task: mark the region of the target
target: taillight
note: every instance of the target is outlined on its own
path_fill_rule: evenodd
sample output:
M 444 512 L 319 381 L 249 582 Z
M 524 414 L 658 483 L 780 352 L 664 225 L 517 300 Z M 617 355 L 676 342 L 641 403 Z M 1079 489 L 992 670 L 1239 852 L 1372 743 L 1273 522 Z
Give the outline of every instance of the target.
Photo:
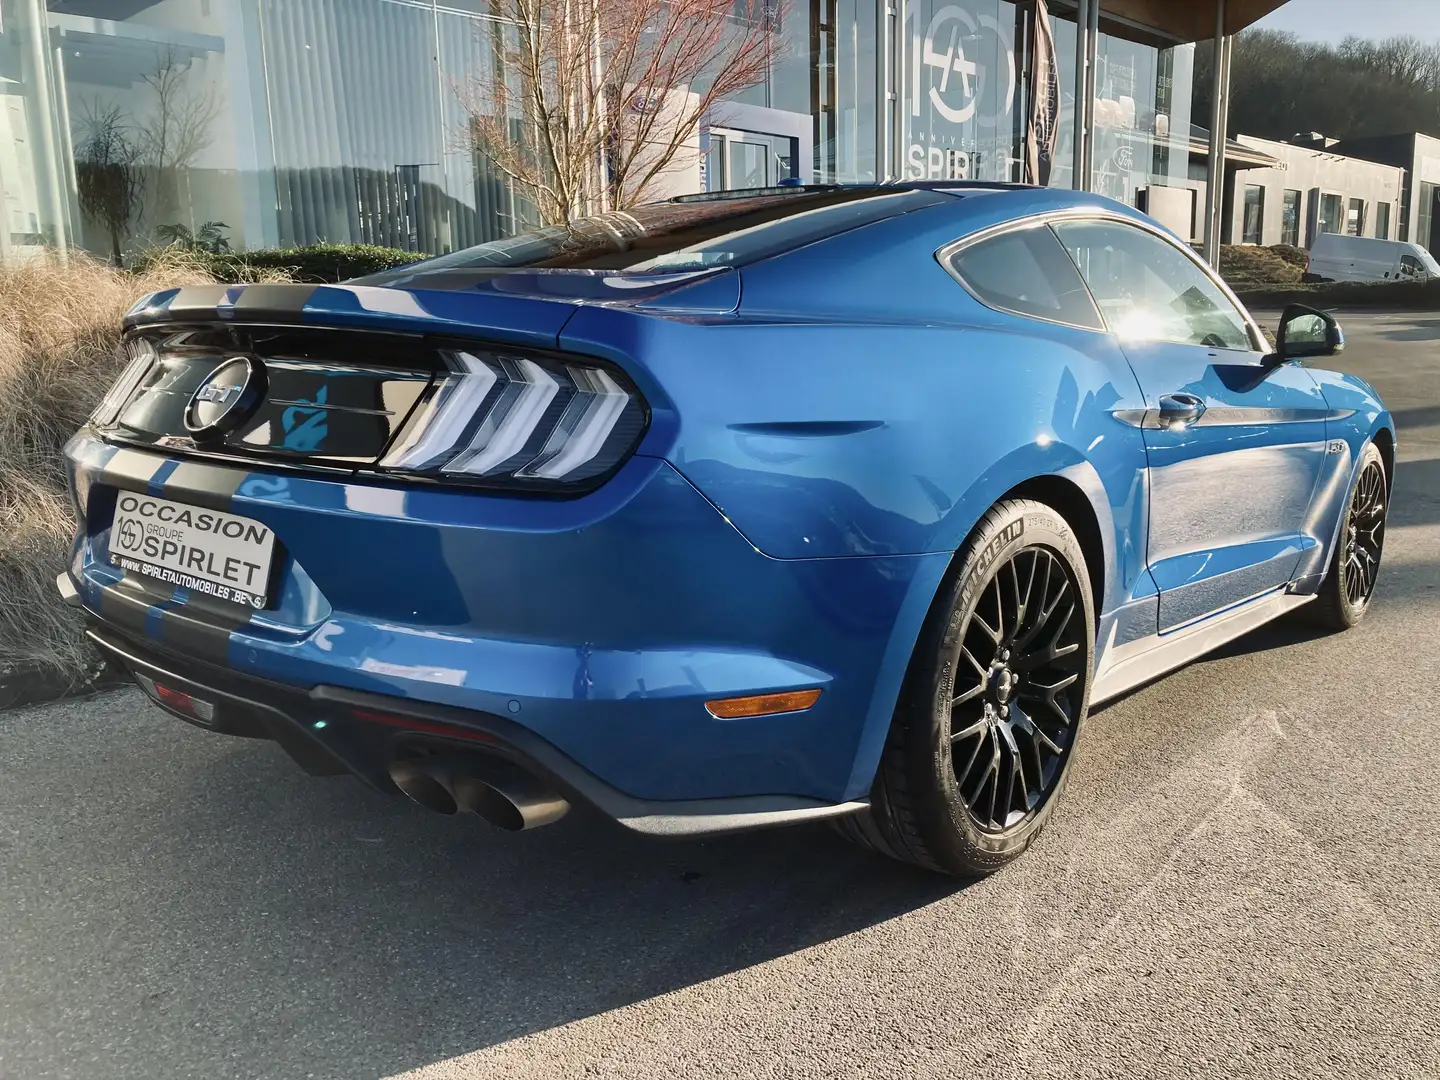
M 585 361 L 496 351 L 449 349 L 442 353 L 446 366 L 377 466 L 382 470 L 430 475 L 442 479 L 487 481 L 504 486 L 559 488 L 583 485 L 613 470 L 634 448 L 646 424 L 646 405 L 638 393 L 621 372 Z
M 126 341 L 124 347 L 130 359 L 120 376 L 105 395 L 90 416 L 90 422 L 99 427 L 106 427 L 113 423 L 122 407 L 158 360 L 158 355 L 152 343 L 143 337 L 133 337 Z

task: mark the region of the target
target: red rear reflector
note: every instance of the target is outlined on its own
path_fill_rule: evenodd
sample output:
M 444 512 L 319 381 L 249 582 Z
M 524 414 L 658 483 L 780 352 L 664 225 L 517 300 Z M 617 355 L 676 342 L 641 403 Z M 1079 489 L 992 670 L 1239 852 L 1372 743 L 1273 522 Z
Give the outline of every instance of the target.
M 813 706 L 821 695 L 821 689 L 804 690 L 710 701 L 706 703 L 706 708 L 715 718 L 732 719 L 797 712 L 806 710 Z
M 429 722 L 361 709 L 352 709 L 351 713 L 356 719 L 411 731 L 445 737 L 488 743 L 496 742 L 494 737 L 486 733 L 449 725 Z
M 208 723 L 214 719 L 214 708 L 212 704 L 193 697 L 188 693 L 174 689 L 157 682 L 153 682 L 154 696 L 162 704 L 176 711 Z

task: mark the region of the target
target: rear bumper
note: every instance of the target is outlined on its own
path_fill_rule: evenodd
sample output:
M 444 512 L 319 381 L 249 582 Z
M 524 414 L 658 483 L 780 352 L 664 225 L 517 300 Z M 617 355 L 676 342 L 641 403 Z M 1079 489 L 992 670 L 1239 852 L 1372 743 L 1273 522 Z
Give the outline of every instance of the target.
M 756 798 L 789 811 L 854 803 L 867 795 L 915 638 L 949 559 L 943 555 L 776 560 L 757 552 L 683 477 L 662 461 L 635 457 L 599 491 L 568 501 L 504 498 L 451 489 L 401 487 L 205 464 L 113 447 L 81 433 L 67 449 L 83 525 L 68 574 L 78 601 L 112 645 L 128 642 L 203 673 L 170 672 L 223 692 L 222 678 L 254 679 L 264 692 L 239 695 L 262 704 L 287 693 L 280 716 L 302 731 L 309 709 L 344 692 L 421 716 L 435 709 L 503 723 L 514 746 L 532 737 L 613 795 L 582 798 L 625 820 L 650 816 L 614 798 L 642 805 Z M 270 608 L 254 613 L 119 571 L 108 560 L 109 530 L 117 491 L 130 490 L 257 519 L 273 529 L 283 548 Z M 821 688 L 818 704 L 798 713 L 719 721 L 704 708 L 707 699 Z M 377 783 L 390 758 L 343 757 L 344 768 Z
M 666 801 L 637 799 L 611 787 L 526 728 L 502 717 L 323 685 L 305 691 L 159 651 L 97 624 L 89 629 L 89 637 L 105 656 L 139 678 L 182 692 L 214 706 L 213 720 L 205 724 L 156 702 L 184 721 L 225 734 L 275 740 L 310 775 L 352 774 L 376 790 L 394 792 L 387 767 L 407 745 L 447 746 L 516 763 L 574 802 L 583 802 L 637 833 L 682 836 L 747 830 L 841 816 L 863 809 L 868 803 L 859 800 L 835 804 L 788 795 Z

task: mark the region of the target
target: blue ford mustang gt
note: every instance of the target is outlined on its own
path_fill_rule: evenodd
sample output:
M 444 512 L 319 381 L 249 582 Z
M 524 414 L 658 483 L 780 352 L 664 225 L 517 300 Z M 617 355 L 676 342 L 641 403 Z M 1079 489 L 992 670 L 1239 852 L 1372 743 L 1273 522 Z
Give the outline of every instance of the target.
M 313 774 L 347 773 L 443 813 L 472 812 L 510 830 L 551 823 L 580 801 L 642 833 L 693 834 L 828 818 L 853 839 L 897 858 L 958 875 L 993 870 L 1020 854 L 1043 826 L 1064 786 L 1088 710 L 1297 607 L 1339 629 L 1364 616 L 1381 558 L 1396 440 L 1390 414 L 1362 380 L 1297 363 L 1339 352 L 1344 339 L 1330 316 L 1298 307 L 1285 312 L 1273 348 L 1234 296 L 1187 247 L 1141 214 L 1101 197 L 1017 186 L 949 183 L 771 189 L 680 198 L 491 243 L 349 284 L 180 288 L 144 297 L 125 319 L 129 366 L 67 450 L 81 525 L 61 593 L 88 616 L 92 640 L 166 710 L 216 732 L 274 739 Z

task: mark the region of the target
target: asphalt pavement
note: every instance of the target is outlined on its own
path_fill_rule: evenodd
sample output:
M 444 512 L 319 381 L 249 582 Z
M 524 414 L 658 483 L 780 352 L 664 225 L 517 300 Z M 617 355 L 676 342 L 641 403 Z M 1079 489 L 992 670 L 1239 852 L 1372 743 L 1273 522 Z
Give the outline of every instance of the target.
M 1400 463 L 1379 593 L 1362 627 L 1328 637 L 1283 623 L 1095 713 L 1063 804 L 1032 851 L 1006 872 L 963 886 L 856 852 L 821 826 L 687 843 L 645 840 L 582 814 L 530 835 L 501 834 L 476 819 L 443 819 L 344 779 L 309 779 L 274 746 L 209 735 L 164 716 L 133 691 L 0 715 L 0 1079 L 162 1080 L 166 1078 L 585 1077 L 1440 1077 L 1440 731 L 1440 316 L 1345 316 L 1350 347 L 1337 364 L 1373 380 L 1400 424 Z

